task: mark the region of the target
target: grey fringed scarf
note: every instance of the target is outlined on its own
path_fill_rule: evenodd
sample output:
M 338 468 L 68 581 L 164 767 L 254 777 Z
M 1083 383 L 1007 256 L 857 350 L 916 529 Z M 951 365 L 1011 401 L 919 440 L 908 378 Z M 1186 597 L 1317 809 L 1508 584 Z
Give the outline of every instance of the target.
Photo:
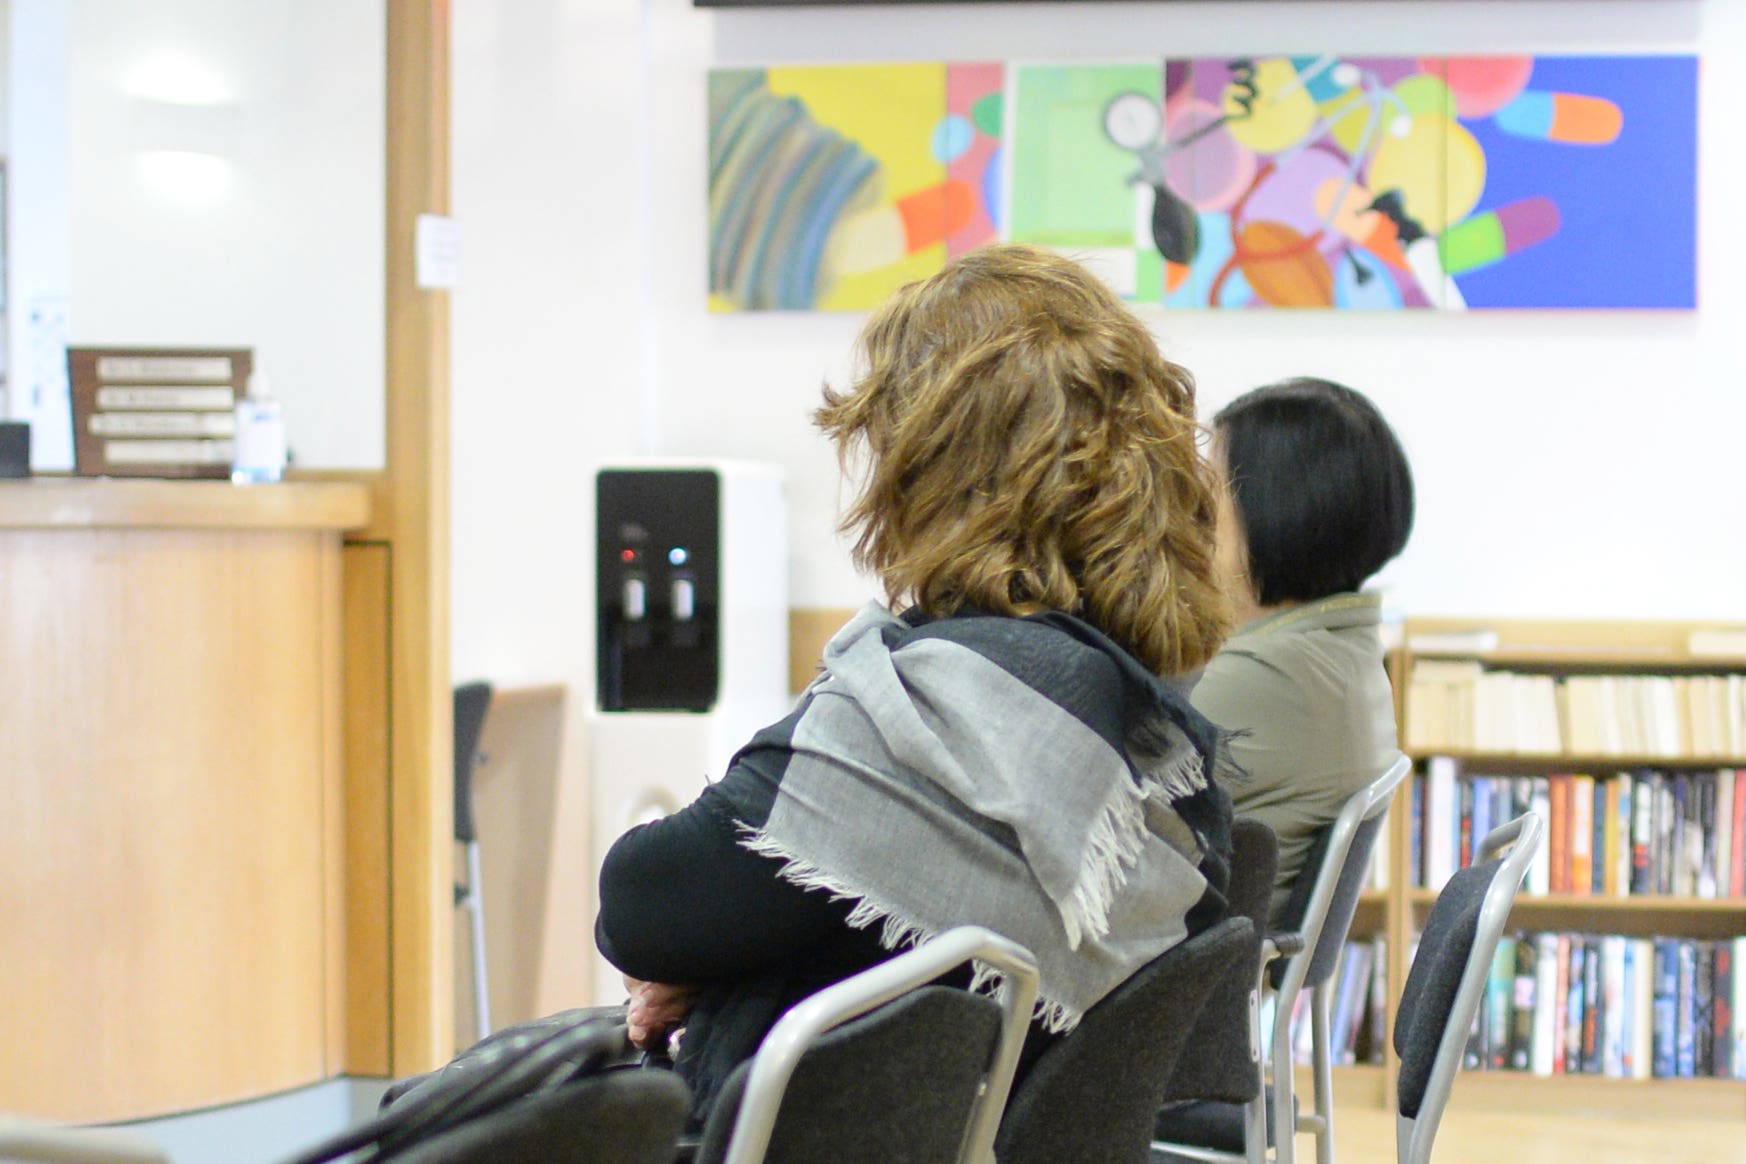
M 1222 838 L 1229 806 L 1208 780 L 1214 736 L 1182 699 L 1096 630 L 1067 616 L 953 618 L 914 625 L 870 604 L 832 639 L 822 669 L 795 713 L 752 743 L 785 745 L 790 757 L 778 773 L 758 779 L 731 773 L 721 786 L 738 807 L 747 849 L 785 861 L 781 876 L 803 887 L 823 889 L 857 903 L 848 921 L 857 928 L 880 924 L 882 945 L 893 950 L 961 923 L 986 925 L 1034 952 L 1041 972 L 1040 1020 L 1052 1030 L 1070 1029 L 1088 1009 L 1129 975 L 1186 936 L 1186 916 L 1208 886 L 1200 868 L 1209 830 Z

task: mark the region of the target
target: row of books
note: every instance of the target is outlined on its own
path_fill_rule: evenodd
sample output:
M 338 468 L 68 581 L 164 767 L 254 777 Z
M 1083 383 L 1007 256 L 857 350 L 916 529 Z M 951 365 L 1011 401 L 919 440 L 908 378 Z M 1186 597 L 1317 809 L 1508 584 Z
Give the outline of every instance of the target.
M 1672 758 L 1746 756 L 1746 675 L 1549 675 L 1485 669 L 1477 660 L 1420 659 L 1414 663 L 1405 697 L 1406 747 L 1415 752 L 1462 751 L 1548 755 L 1647 756 Z
M 1409 866 L 1417 886 L 1440 889 L 1457 869 L 1469 863 L 1489 829 L 1532 811 L 1546 822 L 1546 840 L 1531 862 L 1524 890 L 1528 894 L 1570 894 L 1580 896 L 1664 896 L 1705 899 L 1746 897 L 1746 769 L 1679 771 L 1643 770 L 1602 775 L 1501 776 L 1462 773 L 1457 760 L 1434 756 L 1412 782 Z
M 1502 938 L 1492 962 L 1483 1001 L 1468 1040 L 1465 1067 L 1521 1071 L 1541 1075 L 1579 1074 L 1623 1078 L 1746 1078 L 1746 972 L 1738 971 L 1746 950 L 1746 937 L 1715 940 L 1540 932 Z
M 1384 1059 L 1387 984 L 1385 940 L 1379 935 L 1372 939 L 1350 941 L 1344 946 L 1334 981 L 1329 1023 L 1332 1060 L 1335 1065 L 1380 1064 Z M 1310 993 L 1304 990 L 1296 1000 L 1290 1029 L 1294 1062 L 1311 1063 Z M 1263 1030 L 1270 1029 L 1271 1015 L 1262 1015 Z

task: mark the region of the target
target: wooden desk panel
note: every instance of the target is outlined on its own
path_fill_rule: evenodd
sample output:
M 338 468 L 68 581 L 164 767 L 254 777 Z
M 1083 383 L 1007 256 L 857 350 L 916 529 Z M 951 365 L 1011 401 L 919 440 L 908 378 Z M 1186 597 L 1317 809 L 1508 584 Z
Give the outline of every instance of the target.
M 0 834 L 0 1032 L 0 1096 L 14 1113 L 64 1120 L 116 1119 L 188 1109 L 307 1084 L 324 1076 L 331 1030 L 328 909 L 338 783 L 338 683 L 326 673 L 336 644 L 338 531 L 302 529 L 104 529 L 0 528 L 0 671 L 9 687 L 0 705 L 6 812 Z

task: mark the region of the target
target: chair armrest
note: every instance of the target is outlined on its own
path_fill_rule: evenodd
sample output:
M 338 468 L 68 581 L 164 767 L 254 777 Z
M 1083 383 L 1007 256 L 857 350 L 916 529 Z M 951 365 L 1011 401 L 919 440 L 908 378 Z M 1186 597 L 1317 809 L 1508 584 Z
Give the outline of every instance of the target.
M 1262 958 L 1263 964 L 1269 963 L 1279 958 L 1293 956 L 1303 952 L 1306 946 L 1303 934 L 1296 932 L 1283 932 L 1265 936 L 1262 945 Z
M 160 1149 L 128 1132 L 109 1128 L 54 1125 L 0 1114 L 0 1161 L 85 1162 L 92 1164 L 168 1164 L 168 1158 Z

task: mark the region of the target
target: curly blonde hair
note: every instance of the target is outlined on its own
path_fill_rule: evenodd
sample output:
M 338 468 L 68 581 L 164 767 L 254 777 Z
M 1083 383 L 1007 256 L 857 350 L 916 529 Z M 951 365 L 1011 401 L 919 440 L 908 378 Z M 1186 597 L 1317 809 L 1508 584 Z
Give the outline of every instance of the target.
M 1100 280 L 1072 261 L 1040 247 L 996 243 L 962 255 L 929 279 L 903 287 L 870 317 L 857 343 L 864 370 L 846 392 L 827 388 L 814 420 L 835 443 L 845 465 L 855 449 L 866 453 L 865 478 L 841 528 L 856 535 L 854 561 L 879 576 L 890 601 L 944 617 L 966 606 L 1012 616 L 1057 609 L 1085 617 L 1159 674 L 1180 674 L 1205 664 L 1228 632 L 1231 608 L 1215 574 L 1216 476 L 1199 451 L 1192 376 L 1162 356 L 1148 331 Z

